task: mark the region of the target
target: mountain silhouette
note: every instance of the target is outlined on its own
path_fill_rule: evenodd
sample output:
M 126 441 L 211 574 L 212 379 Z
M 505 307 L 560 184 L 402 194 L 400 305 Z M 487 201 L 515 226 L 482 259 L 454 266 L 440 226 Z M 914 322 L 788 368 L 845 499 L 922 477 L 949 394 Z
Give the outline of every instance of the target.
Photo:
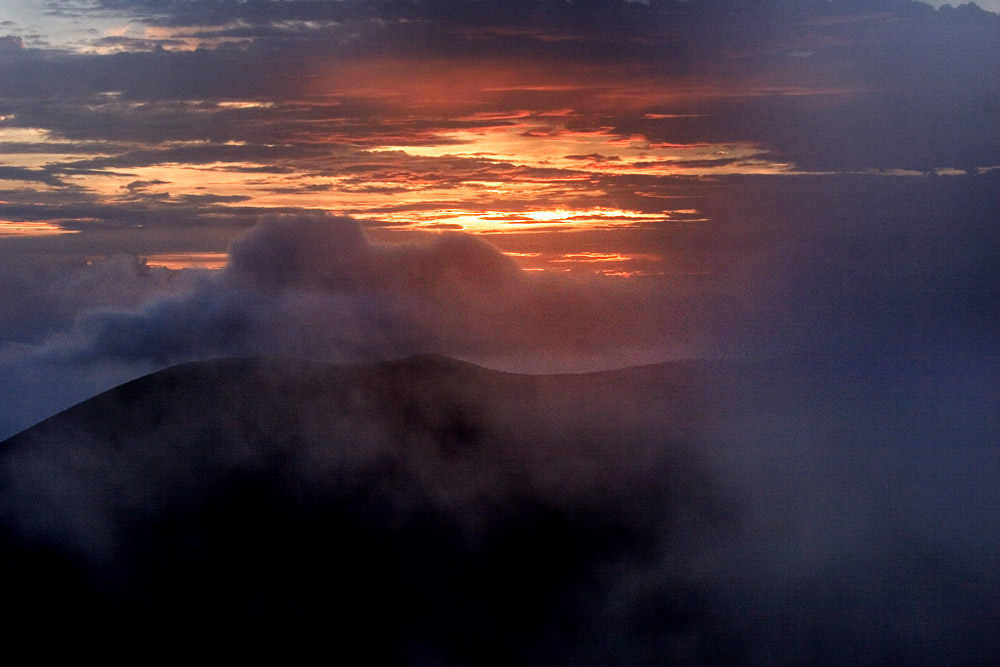
M 997 571 L 983 553 L 995 539 L 966 509 L 997 494 L 968 473 L 994 469 L 993 422 L 965 432 L 971 444 L 936 450 L 917 441 L 945 432 L 943 422 L 927 416 L 901 421 L 899 391 L 851 367 L 840 374 L 795 362 L 760 365 L 684 360 L 606 372 L 540 376 L 505 373 L 440 356 L 347 366 L 282 359 L 226 359 L 178 365 L 109 390 L 0 443 L 0 577 L 7 611 L 3 634 L 8 646 L 59 659 L 97 654 L 110 661 L 165 659 L 308 660 L 399 666 L 567 665 L 586 666 L 734 665 L 988 664 L 1000 647 Z
M 15 642 L 34 638 L 45 651 L 97 650 L 126 659 L 156 653 L 250 657 L 307 655 L 317 650 L 364 657 L 364 664 L 550 664 L 571 654 L 601 656 L 608 638 L 592 634 L 611 571 L 651 561 L 669 531 L 682 535 L 681 523 L 727 531 L 726 504 L 713 497 L 687 440 L 702 408 L 691 397 L 699 366 L 683 363 L 583 375 L 535 376 L 507 374 L 442 357 L 424 356 L 375 365 L 337 366 L 285 360 L 235 359 L 184 364 L 129 382 L 56 415 L 0 445 L 4 589 L 7 606 L 18 610 L 9 631 Z M 682 626 L 699 610 L 672 610 Z

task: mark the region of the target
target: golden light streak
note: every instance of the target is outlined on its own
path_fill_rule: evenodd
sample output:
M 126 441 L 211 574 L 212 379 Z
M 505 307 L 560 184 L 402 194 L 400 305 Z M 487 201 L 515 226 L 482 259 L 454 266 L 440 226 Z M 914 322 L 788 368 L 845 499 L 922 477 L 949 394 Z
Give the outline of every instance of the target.
M 614 270 L 605 270 L 600 272 L 600 274 L 606 277 L 624 278 L 629 279 L 644 276 L 660 276 L 665 275 L 665 272 L 659 271 L 636 271 Z
M 29 236 L 57 235 L 62 234 L 71 234 L 78 233 L 78 230 L 65 229 L 56 222 L 17 222 L 4 220 L 0 220 L 0 237 Z
M 190 52 L 202 48 L 213 48 L 225 44 L 235 44 L 252 42 L 252 38 L 221 35 L 217 34 L 210 37 L 204 36 L 212 32 L 244 27 L 242 20 L 215 26 L 186 26 L 181 28 L 144 25 L 140 30 L 140 24 L 130 22 L 126 24 L 109 28 L 104 31 L 106 38 L 122 38 L 122 41 L 90 45 L 84 52 L 104 55 L 124 52 L 150 50 L 153 43 L 167 51 Z
M 508 250 L 503 253 L 515 260 L 522 271 L 532 272 L 565 273 L 600 275 L 611 278 L 632 278 L 667 275 L 667 271 L 662 269 L 665 260 L 660 254 L 583 250 L 574 252 L 544 251 L 514 251 Z
M 186 195 L 200 195 L 249 197 L 259 188 L 268 192 L 281 183 L 275 179 L 248 177 L 245 169 L 260 166 L 246 163 L 215 162 L 206 164 L 161 163 L 154 166 L 132 167 L 124 174 L 114 172 L 67 175 L 62 177 L 64 181 L 89 190 L 112 201 L 133 198 L 138 194 L 127 190 L 127 184 L 138 181 L 152 183 L 142 190 L 142 195 L 168 195 L 175 197 Z
M 50 131 L 43 128 L 21 127 L 0 127 L 0 143 L 36 143 L 40 142 L 51 143 L 55 142 Z
M 70 153 L 38 152 L 33 153 L 13 152 L 3 153 L 4 162 L 0 166 L 13 166 L 31 169 L 40 169 L 44 167 L 70 162 L 105 156 L 100 154 L 86 153 L 74 154 Z
M 641 223 L 651 223 L 669 221 L 672 212 L 650 213 L 600 207 L 585 209 L 554 209 L 519 211 L 488 210 L 484 211 L 472 211 L 465 209 L 412 210 L 380 213 L 377 219 L 406 228 L 450 229 L 476 233 L 491 233 L 564 230 L 571 231 L 630 226 Z
M 554 262 L 624 262 L 631 261 L 638 258 L 658 260 L 660 258 L 655 255 L 645 255 L 635 256 L 618 253 L 592 252 L 581 252 L 577 253 L 569 253 L 560 255 L 560 258 L 552 260 Z
M 574 131 L 533 123 L 520 122 L 512 125 L 446 131 L 439 133 L 439 143 L 423 145 L 380 145 L 374 150 L 399 151 L 412 156 L 440 158 L 449 157 L 483 158 L 514 165 L 541 168 L 552 168 L 612 175 L 655 175 L 769 174 L 790 172 L 791 164 L 768 160 L 762 147 L 749 143 L 709 143 L 679 144 L 650 142 L 642 135 L 616 136 L 610 127 L 584 131 Z
M 704 117 L 704 114 L 678 114 L 656 113 L 643 113 L 643 118 L 655 120 L 685 118 L 691 118 Z
M 215 106 L 222 108 L 233 109 L 241 109 L 273 108 L 275 106 L 273 102 L 245 101 L 221 101 L 215 103 Z
M 222 269 L 228 261 L 228 253 L 212 252 L 188 252 L 186 253 L 161 253 L 147 256 L 144 258 L 147 265 L 153 267 L 163 267 L 174 270 L 185 269 Z

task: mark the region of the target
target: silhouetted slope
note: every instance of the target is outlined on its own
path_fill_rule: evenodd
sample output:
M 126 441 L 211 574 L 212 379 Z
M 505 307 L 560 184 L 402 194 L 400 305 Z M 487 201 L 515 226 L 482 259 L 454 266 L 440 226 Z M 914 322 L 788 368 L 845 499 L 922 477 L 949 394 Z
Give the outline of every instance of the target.
M 690 409 L 688 391 L 669 391 L 690 383 L 691 367 L 651 368 L 586 376 L 531 377 L 490 371 L 454 360 L 427 356 L 373 366 L 337 367 L 285 361 L 229 360 L 182 365 L 130 382 L 61 413 L 5 442 L 0 449 L 6 600 L 20 610 L 15 637 L 61 635 L 115 653 L 203 650 L 250 655 L 331 646 L 344 655 L 363 655 L 368 664 L 540 664 L 573 650 L 600 656 L 605 638 L 591 635 L 603 585 L 600 568 L 650 559 L 672 514 L 677 522 L 726 523 L 725 508 L 705 491 L 689 452 L 668 442 L 683 439 Z M 681 514 L 667 490 L 686 496 Z
M 996 536 L 951 518 L 936 522 L 931 496 L 903 497 L 938 474 L 919 460 L 908 473 L 910 429 L 878 411 L 899 401 L 872 376 L 818 375 L 802 364 L 743 365 L 687 361 L 582 375 L 527 376 L 497 372 L 443 357 L 423 356 L 376 365 L 336 366 L 284 360 L 235 359 L 187 364 L 147 376 L 92 398 L 0 444 L 0 579 L 9 616 L 4 634 L 9 646 L 62 657 L 96 653 L 110 659 L 205 656 L 273 660 L 318 654 L 333 661 L 402 666 L 752 664 L 988 664 L 998 650 Z M 975 432 L 971 446 L 938 455 L 945 468 L 958 451 L 986 474 L 996 469 L 989 424 Z M 941 508 L 962 513 L 986 494 L 966 475 L 967 487 Z

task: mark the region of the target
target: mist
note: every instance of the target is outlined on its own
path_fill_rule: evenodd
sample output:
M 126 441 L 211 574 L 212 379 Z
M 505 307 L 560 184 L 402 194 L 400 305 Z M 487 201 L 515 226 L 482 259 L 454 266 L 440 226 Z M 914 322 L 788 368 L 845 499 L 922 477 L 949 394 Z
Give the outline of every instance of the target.
M 113 634 L 112 644 L 127 655 L 182 637 L 234 655 L 294 651 L 334 637 L 385 665 L 479 664 L 988 664 L 1000 646 L 997 630 L 1000 477 L 996 343 L 989 334 L 996 276 L 969 235 L 995 242 L 975 214 L 948 236 L 918 234 L 920 217 L 910 219 L 905 244 L 883 229 L 849 226 L 820 247 L 776 224 L 754 231 L 755 211 L 743 210 L 744 244 L 732 235 L 729 281 L 692 284 L 531 275 L 482 238 L 450 233 L 398 243 L 375 241 L 356 220 L 323 215 L 271 216 L 232 243 L 228 267 L 218 272 L 135 271 L 133 289 L 113 270 L 104 302 L 53 306 L 65 331 L 4 347 L 5 413 L 11 430 L 134 377 L 183 362 L 196 362 L 117 389 L 6 443 L 3 457 L 5 553 L 10 570 L 28 582 L 48 581 L 37 600 L 31 583 L 15 587 L 15 599 L 33 609 L 69 601 L 50 626 L 64 632 L 86 614 L 134 635 Z M 574 373 L 675 359 L 615 374 L 511 375 L 434 357 L 383 362 L 430 352 L 507 370 Z M 697 260 L 715 232 L 688 241 L 687 254 Z M 79 641 L 92 645 L 91 624 L 79 624 Z M 200 362 L 234 356 L 271 362 Z M 125 623 L 119 609 L 144 610 Z M 941 279 L 961 267 L 961 282 Z
M 332 642 L 377 664 L 736 664 L 984 664 L 997 650 L 997 521 L 968 509 L 996 506 L 998 457 L 990 442 L 913 443 L 919 429 L 900 425 L 888 439 L 841 400 L 872 398 L 821 388 L 789 369 L 691 360 L 602 373 L 538 376 L 501 373 L 432 355 L 397 362 L 341 366 L 280 360 L 237 360 L 186 364 L 130 383 L 7 441 L 0 464 L 4 563 L 11 603 L 22 610 L 14 643 L 55 631 L 71 638 L 74 646 L 119 657 L 204 651 L 221 657 L 304 656 Z

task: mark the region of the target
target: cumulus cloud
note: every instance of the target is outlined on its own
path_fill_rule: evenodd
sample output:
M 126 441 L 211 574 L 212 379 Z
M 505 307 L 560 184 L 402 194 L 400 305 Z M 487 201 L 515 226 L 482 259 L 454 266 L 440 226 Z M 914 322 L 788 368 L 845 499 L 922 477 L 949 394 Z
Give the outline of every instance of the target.
M 5 50 L 20 50 L 24 48 L 23 40 L 20 37 L 12 35 L 7 35 L 0 38 L 0 51 Z
M 996 203 L 987 195 L 996 175 L 974 177 L 909 180 L 859 177 L 836 182 L 804 178 L 778 183 L 756 178 L 726 183 L 728 195 L 703 202 L 711 222 L 625 229 L 614 237 L 624 253 L 655 250 L 675 272 L 650 278 L 569 277 L 526 272 L 482 238 L 461 234 L 410 234 L 404 242 L 378 242 L 357 221 L 320 214 L 272 214 L 231 244 L 231 261 L 223 271 L 204 275 L 151 268 L 125 257 L 58 270 L 44 262 L 10 261 L 0 279 L 4 291 L 5 376 L 20 379 L 5 384 L 7 434 L 68 404 L 69 393 L 80 400 L 109 384 L 72 381 L 78 374 L 100 379 L 99 366 L 114 367 L 116 380 L 182 361 L 224 356 L 293 356 L 339 362 L 389 358 L 415 353 L 437 352 L 511 370 L 546 372 L 597 369 L 686 357 L 788 358 L 837 360 L 829 383 L 858 369 L 879 368 L 885 395 L 922 406 L 958 382 L 979 415 L 991 404 L 980 374 L 958 376 L 995 358 L 997 275 L 992 263 Z
M 374 243 L 355 220 L 324 215 L 281 215 L 268 218 L 232 244 L 230 264 L 216 275 L 186 278 L 123 257 L 72 271 L 48 283 L 36 276 L 34 288 L 13 280 L 9 290 L 25 297 L 11 305 L 35 335 L 5 349 L 9 427 L 24 425 L 55 407 L 41 379 L 25 383 L 33 368 L 52 370 L 47 382 L 68 383 L 69 393 L 79 400 L 99 387 L 68 379 L 80 376 L 103 378 L 95 369 L 106 366 L 120 369 L 112 377 L 123 379 L 121 369 L 134 368 L 136 373 L 194 359 L 245 355 L 292 356 L 340 362 L 388 358 L 431 351 L 502 365 L 549 370 L 619 366 L 671 356 L 663 335 L 669 330 L 668 303 L 652 289 L 630 288 L 612 281 L 576 281 L 527 275 L 509 258 L 479 238 L 461 234 L 430 235 L 418 242 Z M 11 414 L 33 394 L 38 394 L 39 406 L 29 414 Z M 47 325 L 62 330 L 46 339 L 39 336 L 38 328 Z M 32 308 L 20 302 L 40 293 L 45 298 Z
M 411 293 L 416 297 L 454 297 L 469 289 L 481 295 L 508 286 L 519 278 L 520 272 L 514 263 L 485 242 L 469 235 L 443 235 L 424 245 L 390 244 L 380 246 L 370 243 L 357 223 L 349 219 L 297 216 L 293 218 L 266 221 L 233 244 L 225 280 L 237 286 L 267 291 L 310 289 L 336 293 Z
M 73 256 L 60 258 L 47 255 L 29 255 L 5 254 L 0 271 L 0 342 L 37 343 L 56 332 L 69 330 L 77 316 L 89 311 L 104 308 L 135 308 L 155 297 L 188 291 L 196 281 L 194 272 L 179 272 L 157 267 L 151 267 L 135 256 L 122 254 L 89 260 Z
M 596 355 L 643 341 L 650 346 L 662 337 L 663 312 L 643 309 L 653 292 L 625 290 L 609 281 L 573 281 L 527 276 L 511 260 L 481 239 L 465 234 L 446 234 L 411 243 L 373 243 L 355 220 L 321 215 L 291 215 L 267 219 L 232 245 L 230 263 L 220 274 L 191 293 L 152 302 L 137 310 L 94 312 L 78 320 L 79 345 L 72 352 L 82 358 L 178 361 L 205 356 L 288 353 L 324 359 L 345 360 L 390 356 L 430 350 L 484 359 L 505 352 L 561 355 L 587 351 Z

